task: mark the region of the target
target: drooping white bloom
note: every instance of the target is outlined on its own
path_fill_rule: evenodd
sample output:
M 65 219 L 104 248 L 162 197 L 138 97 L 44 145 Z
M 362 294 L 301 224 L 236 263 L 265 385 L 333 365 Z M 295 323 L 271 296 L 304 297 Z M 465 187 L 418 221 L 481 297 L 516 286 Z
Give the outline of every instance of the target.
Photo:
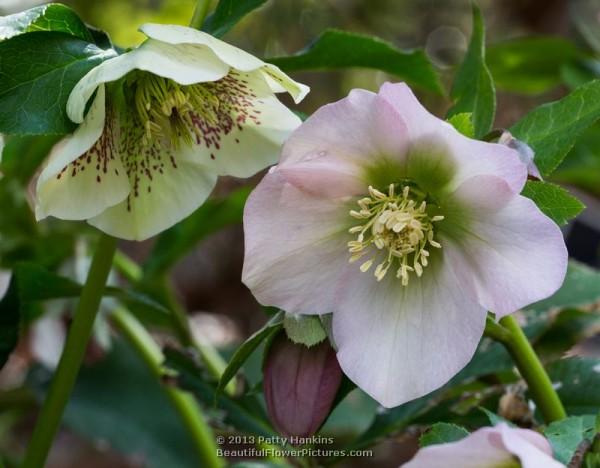
M 145 239 L 169 227 L 194 211 L 209 195 L 219 175 L 247 177 L 275 162 L 282 142 L 300 123 L 300 119 L 276 99 L 275 93 L 288 91 L 298 103 L 308 91 L 307 87 L 295 82 L 277 68 L 207 34 L 186 27 L 146 24 L 140 30 L 149 37 L 140 47 L 105 62 L 92 70 L 79 81 L 70 94 L 67 106 L 68 116 L 79 125 L 73 135 L 64 139 L 53 150 L 37 184 L 36 216 L 39 220 L 49 216 L 73 220 L 85 220 L 109 234 L 126 239 Z

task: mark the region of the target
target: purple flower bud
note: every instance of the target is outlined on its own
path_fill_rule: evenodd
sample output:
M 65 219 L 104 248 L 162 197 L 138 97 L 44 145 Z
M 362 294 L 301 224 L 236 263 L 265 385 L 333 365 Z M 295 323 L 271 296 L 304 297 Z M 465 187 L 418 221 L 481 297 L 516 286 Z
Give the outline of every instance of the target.
M 264 367 L 264 392 L 269 416 L 275 428 L 284 436 L 308 437 L 315 433 L 330 413 L 333 402 L 341 382 L 342 373 L 334 351 L 327 340 L 309 348 L 303 345 L 291 342 L 283 332 L 273 342 L 269 348 Z

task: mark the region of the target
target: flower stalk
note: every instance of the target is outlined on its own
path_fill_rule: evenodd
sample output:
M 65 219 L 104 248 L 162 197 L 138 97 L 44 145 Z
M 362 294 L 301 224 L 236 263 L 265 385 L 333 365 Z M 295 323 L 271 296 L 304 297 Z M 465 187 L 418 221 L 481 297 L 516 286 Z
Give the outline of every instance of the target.
M 217 449 L 211 429 L 200 410 L 192 395 L 170 385 L 162 385 L 174 408 L 179 415 L 193 441 L 203 466 L 214 468 L 222 467 L 224 463 L 217 457 Z M 113 323 L 121 333 L 134 348 L 154 375 L 160 380 L 165 375 L 162 365 L 164 357 L 159 347 L 145 329 L 127 310 L 120 308 L 112 313 Z
M 190 27 L 200 30 L 208 13 L 211 4 L 211 0 L 197 0 L 196 4 L 191 21 L 190 22 Z
M 503 344 L 510 354 L 527 385 L 532 398 L 539 409 L 546 423 L 564 419 L 567 415 L 560 399 L 551 381 L 540 360 L 520 326 L 514 316 L 508 315 L 500 320 L 499 325 L 489 318 L 486 327 L 486 335 L 491 338 Z
M 86 282 L 83 288 L 73 319 L 63 352 L 40 412 L 24 459 L 23 468 L 38 468 L 44 466 L 50 448 L 61 421 L 63 412 L 76 380 L 79 369 L 84 358 L 88 342 L 92 332 L 93 326 L 112 264 L 113 257 L 116 249 L 117 240 L 106 235 L 102 235 L 97 246 Z

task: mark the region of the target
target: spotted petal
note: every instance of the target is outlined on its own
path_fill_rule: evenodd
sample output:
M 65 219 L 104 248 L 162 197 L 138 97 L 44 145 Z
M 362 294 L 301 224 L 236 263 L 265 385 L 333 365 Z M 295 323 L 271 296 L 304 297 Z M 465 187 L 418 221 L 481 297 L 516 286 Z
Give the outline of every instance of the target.
M 459 188 L 454 196 L 464 201 L 471 213 L 469 221 L 465 223 L 460 237 L 442 243 L 463 286 L 481 305 L 495 313 L 500 317 L 512 313 L 521 308 L 551 295 L 561 286 L 566 273 L 568 256 L 560 228 L 542 213 L 532 200 L 518 195 L 514 195 L 506 182 L 492 176 L 479 176 L 468 180 Z
M 214 187 L 217 177 L 194 159 L 190 159 L 183 151 L 167 151 L 160 145 L 143 149 L 130 146 L 121 153 L 131 186 L 131 192 L 125 200 L 88 220 L 90 224 L 113 236 L 130 240 L 144 240 L 168 228 L 188 216 L 204 202 Z
M 37 182 L 37 194 L 36 217 L 39 220 L 49 216 L 54 216 L 62 219 L 81 220 L 95 216 L 108 207 L 117 204 L 127 197 L 130 189 L 127 177 L 118 153 L 118 127 L 113 118 L 106 118 L 105 95 L 104 86 L 100 86 L 96 97 L 84 121 L 73 134 L 60 142 L 53 148 L 48 161 Z
M 275 170 L 265 177 L 247 201 L 244 216 L 245 246 L 245 259 L 242 279 L 262 304 L 277 306 L 291 313 L 322 314 L 333 311 L 336 286 L 348 263 L 348 256 L 344 239 L 344 219 L 347 211 L 337 203 L 312 196 L 287 183 L 279 171 Z
M 486 310 L 462 292 L 460 280 L 441 257 L 436 264 L 432 263 L 421 278 L 412 277 L 408 287 L 402 287 L 394 274 L 389 274 L 379 282 L 370 273 L 362 273 L 356 268 L 350 269 L 340 283 L 333 315 L 333 337 L 338 349 L 338 360 L 345 374 L 362 389 L 385 407 L 393 407 L 429 393 L 443 385 L 469 362 L 483 333 L 486 317 Z M 305 291 L 306 297 L 312 293 L 309 289 Z
M 239 71 L 246 72 L 258 70 L 264 75 L 272 91 L 276 93 L 286 91 L 292 95 L 296 103 L 301 101 L 309 91 L 308 87 L 291 79 L 277 67 L 271 64 L 267 64 L 248 53 L 201 31 L 183 26 L 154 24 L 149 23 L 141 26 L 140 30 L 150 38 L 170 44 L 194 44 L 199 50 L 208 48 L 221 60 L 230 67 Z

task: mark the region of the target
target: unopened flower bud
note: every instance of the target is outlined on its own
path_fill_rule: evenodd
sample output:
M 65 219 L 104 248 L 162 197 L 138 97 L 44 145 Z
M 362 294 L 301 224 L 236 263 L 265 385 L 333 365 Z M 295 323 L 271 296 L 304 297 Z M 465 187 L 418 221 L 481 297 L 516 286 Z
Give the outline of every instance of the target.
M 317 345 L 309 347 L 291 342 L 282 332 L 273 342 L 268 351 L 264 367 L 264 392 L 269 416 L 275 428 L 282 434 L 286 436 L 308 437 L 316 432 L 328 416 L 341 382 L 342 372 L 337 360 L 335 352 L 327 340 Z

